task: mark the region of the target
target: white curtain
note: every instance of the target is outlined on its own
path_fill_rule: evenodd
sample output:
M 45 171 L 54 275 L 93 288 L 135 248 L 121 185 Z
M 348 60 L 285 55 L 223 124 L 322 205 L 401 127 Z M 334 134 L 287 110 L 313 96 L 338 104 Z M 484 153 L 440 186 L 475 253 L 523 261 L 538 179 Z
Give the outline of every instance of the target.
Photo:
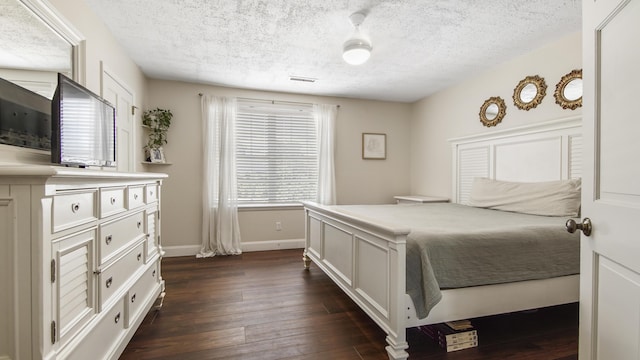
M 203 185 L 203 213 L 202 246 L 196 257 L 210 257 L 216 255 L 230 255 L 241 254 L 240 235 L 237 206 L 237 187 L 235 145 L 235 133 L 236 99 L 203 95 L 201 99 L 203 123 L 203 170 L 204 174 Z
M 317 136 L 319 147 L 319 176 L 317 202 L 322 204 L 331 205 L 336 204 L 335 176 L 334 153 L 337 110 L 337 106 L 325 104 L 314 104 L 313 112 L 316 122 L 317 132 Z

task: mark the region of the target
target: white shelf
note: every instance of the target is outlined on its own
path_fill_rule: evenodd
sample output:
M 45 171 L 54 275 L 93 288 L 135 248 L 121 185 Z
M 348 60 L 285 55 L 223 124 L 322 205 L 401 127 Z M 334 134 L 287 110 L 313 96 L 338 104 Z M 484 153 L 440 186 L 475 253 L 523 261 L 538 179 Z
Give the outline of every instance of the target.
M 147 165 L 172 165 L 172 163 L 168 162 L 161 163 L 157 162 L 153 162 L 143 161 L 140 163 Z
M 427 203 L 448 202 L 450 199 L 443 197 L 428 196 L 418 195 L 407 195 L 405 196 L 394 196 L 398 204 L 399 203 Z

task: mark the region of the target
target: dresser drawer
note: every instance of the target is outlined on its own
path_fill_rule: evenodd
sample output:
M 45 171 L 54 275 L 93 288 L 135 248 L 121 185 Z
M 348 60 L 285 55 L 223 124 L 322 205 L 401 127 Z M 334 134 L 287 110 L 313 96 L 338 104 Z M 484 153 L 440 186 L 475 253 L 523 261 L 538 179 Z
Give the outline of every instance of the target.
M 128 308 L 126 323 L 126 328 L 132 325 L 139 316 L 143 316 L 146 315 L 141 313 L 148 301 L 155 301 L 155 299 L 149 299 L 159 292 L 159 278 L 158 261 L 149 267 L 136 283 L 129 291 L 126 299 Z
M 124 201 L 125 197 L 125 187 L 119 187 L 117 188 L 105 188 L 100 190 L 100 217 L 103 218 L 123 212 L 126 210 Z
M 129 251 L 120 258 L 102 270 L 98 277 L 99 287 L 99 308 L 102 309 L 103 305 L 108 302 L 113 295 L 118 293 L 128 282 L 131 277 L 144 265 L 144 243 L 140 243 L 139 245 Z
M 120 250 L 129 243 L 138 239 L 144 235 L 144 212 L 139 212 L 123 218 L 107 223 L 101 225 L 99 230 L 100 238 L 98 249 L 99 253 L 99 264 L 103 264 L 106 262 Z
M 96 196 L 97 190 L 91 190 L 89 191 L 75 192 L 56 195 L 53 198 L 52 232 L 56 232 L 93 221 L 97 219 L 96 208 Z
M 150 184 L 146 185 L 146 198 L 145 200 L 147 204 L 153 203 L 154 202 L 158 200 L 158 186 L 155 184 Z
M 128 209 L 134 209 L 143 205 L 144 205 L 145 201 L 144 197 L 145 193 L 145 186 L 133 186 L 128 188 Z
M 57 358 L 64 358 L 70 360 L 103 359 L 107 359 L 116 349 L 126 331 L 125 326 L 125 320 L 124 301 L 121 299 L 100 318 L 96 324 L 71 352 L 66 356 L 59 354 Z

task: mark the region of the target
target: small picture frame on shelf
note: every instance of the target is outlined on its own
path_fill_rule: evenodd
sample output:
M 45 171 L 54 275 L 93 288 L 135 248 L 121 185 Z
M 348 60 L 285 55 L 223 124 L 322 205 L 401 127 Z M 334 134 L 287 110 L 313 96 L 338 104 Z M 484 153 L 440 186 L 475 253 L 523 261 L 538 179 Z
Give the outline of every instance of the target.
M 162 147 L 158 147 L 160 148 L 151 149 L 147 150 L 149 151 L 148 159 L 149 157 L 149 162 L 154 163 L 165 163 L 166 161 L 164 153 Z
M 362 158 L 365 159 L 382 160 L 386 159 L 386 134 L 374 133 L 362 133 Z

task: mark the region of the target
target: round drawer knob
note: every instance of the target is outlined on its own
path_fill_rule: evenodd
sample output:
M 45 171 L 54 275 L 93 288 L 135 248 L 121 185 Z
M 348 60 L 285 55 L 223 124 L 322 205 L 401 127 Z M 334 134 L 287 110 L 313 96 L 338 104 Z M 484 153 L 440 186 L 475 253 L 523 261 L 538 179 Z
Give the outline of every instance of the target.
M 111 197 L 110 200 L 111 205 L 114 205 L 116 203 L 116 199 L 115 197 Z
M 142 256 L 142 255 L 140 252 L 137 256 L 137 260 L 140 261 Z
M 110 288 L 112 284 L 113 280 L 111 276 L 109 279 L 108 278 L 105 284 L 106 288 Z
M 119 312 L 115 317 L 114 320 L 115 323 L 118 324 L 120 320 L 120 316 L 121 316 Z
M 108 246 L 112 241 L 112 235 L 108 235 L 107 237 L 106 235 L 105 241 Z
M 131 297 L 131 303 L 134 303 L 136 298 L 136 294 L 133 294 Z
M 73 213 L 75 213 L 79 211 L 80 207 L 80 203 L 75 203 L 71 204 L 71 209 Z

